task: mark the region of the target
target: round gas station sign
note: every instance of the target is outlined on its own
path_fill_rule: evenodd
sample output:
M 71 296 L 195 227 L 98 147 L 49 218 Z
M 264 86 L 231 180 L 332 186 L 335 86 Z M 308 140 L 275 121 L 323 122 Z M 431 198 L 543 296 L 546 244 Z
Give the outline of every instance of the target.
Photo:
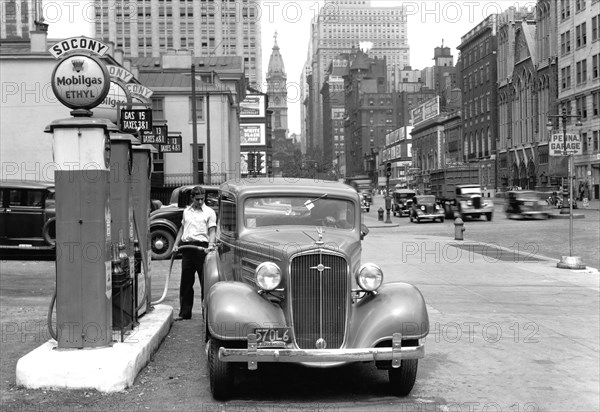
M 109 82 L 110 83 L 109 92 L 105 98 L 93 111 L 93 118 L 106 118 L 117 124 L 119 111 L 118 107 L 125 108 L 131 104 L 131 95 L 124 82 L 119 79 L 112 77 Z
M 110 86 L 110 77 L 108 71 L 103 63 L 95 57 L 89 55 L 79 54 L 73 54 L 59 62 L 53 71 L 51 81 L 53 91 L 57 99 L 64 105 L 72 109 L 90 109 L 95 107 L 103 101 L 109 92 Z

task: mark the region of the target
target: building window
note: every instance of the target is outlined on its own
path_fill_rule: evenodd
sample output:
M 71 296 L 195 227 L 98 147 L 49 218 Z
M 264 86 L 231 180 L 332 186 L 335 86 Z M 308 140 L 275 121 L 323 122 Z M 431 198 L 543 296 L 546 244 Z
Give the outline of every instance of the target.
M 592 56 L 592 77 L 593 79 L 597 79 L 600 75 L 600 68 L 599 70 L 600 62 L 600 54 L 595 54 L 597 55 Z
M 564 55 L 570 53 L 571 49 L 570 36 L 570 30 L 563 33 L 561 35 L 561 54 Z
M 576 0 L 576 12 L 579 12 L 585 9 L 585 1 L 587 0 Z
M 577 116 L 581 117 L 582 119 L 586 119 L 587 117 L 586 101 L 586 97 L 585 96 L 581 96 L 581 97 L 576 98 L 576 104 Z
M 164 109 L 164 99 L 162 98 L 152 98 L 152 115 L 153 121 L 156 120 L 165 120 Z
M 597 15 L 591 19 L 592 27 L 592 41 L 597 41 L 600 37 L 600 15 Z
M 203 119 L 203 98 L 196 98 L 196 121 L 202 121 Z M 192 106 L 192 99 L 190 96 L 189 101 L 189 107 L 190 109 L 189 113 L 189 117 L 190 123 L 194 119 L 193 115 Z
M 587 41 L 586 27 L 586 23 L 585 22 L 575 28 L 576 38 L 576 48 L 584 47 L 586 45 Z
M 571 87 L 571 74 L 570 70 L 571 70 L 570 66 L 568 66 L 561 69 L 561 81 L 562 89 L 566 89 Z
M 572 0 L 561 0 L 561 19 L 564 20 L 570 17 L 571 13 L 570 8 L 570 4 Z
M 587 63 L 586 59 L 585 59 L 576 63 L 576 78 L 577 84 L 580 84 L 585 82 L 587 77 Z
M 592 114 L 595 118 L 596 117 L 600 115 L 600 92 L 596 92 L 592 94 Z

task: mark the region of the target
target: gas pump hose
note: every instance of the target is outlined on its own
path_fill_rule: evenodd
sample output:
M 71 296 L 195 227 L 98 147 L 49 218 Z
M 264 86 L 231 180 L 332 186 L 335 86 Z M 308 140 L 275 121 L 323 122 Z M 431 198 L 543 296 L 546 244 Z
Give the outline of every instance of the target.
M 150 295 L 150 292 L 147 287 L 148 285 L 148 263 L 147 258 L 148 256 L 147 251 L 143 251 L 141 243 L 139 243 L 140 236 L 140 232 L 138 222 L 137 222 L 135 210 L 133 212 L 133 217 L 134 225 L 136 232 L 141 253 L 142 262 L 144 274 L 144 280 L 146 287 L 145 289 L 146 293 L 144 297 L 141 301 L 136 309 L 136 314 L 148 300 Z
M 169 283 L 172 272 L 173 264 L 177 253 L 172 253 L 171 258 L 169 269 L 166 280 L 165 281 L 165 285 L 162 296 L 156 301 L 153 301 L 152 304 L 153 305 L 161 303 L 166 297 Z M 195 249 L 203 251 L 207 253 L 212 250 L 209 248 L 205 248 L 200 246 L 192 245 L 183 245 L 178 248 L 178 250 L 187 249 Z

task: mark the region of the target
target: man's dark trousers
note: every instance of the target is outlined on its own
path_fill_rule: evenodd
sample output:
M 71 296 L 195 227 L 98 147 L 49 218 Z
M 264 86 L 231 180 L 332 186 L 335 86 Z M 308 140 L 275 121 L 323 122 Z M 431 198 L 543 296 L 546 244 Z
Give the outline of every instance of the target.
M 195 274 L 198 273 L 203 298 L 204 296 L 204 284 L 203 267 L 206 255 L 204 251 L 193 249 L 181 249 L 182 257 L 182 267 L 180 287 L 180 308 L 179 317 L 186 319 L 190 319 L 192 315 L 192 309 L 194 302 L 194 291 L 193 287 L 195 282 Z M 192 245 L 204 247 L 208 247 L 208 242 L 182 242 L 181 246 L 188 245 Z

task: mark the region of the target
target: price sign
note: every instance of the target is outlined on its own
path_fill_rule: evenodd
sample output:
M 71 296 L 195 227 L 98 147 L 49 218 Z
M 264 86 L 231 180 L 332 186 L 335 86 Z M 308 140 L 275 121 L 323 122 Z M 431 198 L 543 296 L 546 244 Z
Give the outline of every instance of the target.
M 127 109 L 125 110 L 121 110 L 120 123 L 120 127 L 123 132 L 128 133 L 132 133 L 140 131 L 152 131 L 152 110 L 148 109 Z
M 165 124 L 160 126 L 152 126 L 152 131 L 145 131 L 142 133 L 141 140 L 141 144 L 166 144 L 167 142 L 168 127 Z
M 159 150 L 163 153 L 181 153 L 182 151 L 182 137 L 180 136 L 177 136 L 173 137 L 167 137 L 166 142 L 166 144 L 160 144 L 160 148 Z

